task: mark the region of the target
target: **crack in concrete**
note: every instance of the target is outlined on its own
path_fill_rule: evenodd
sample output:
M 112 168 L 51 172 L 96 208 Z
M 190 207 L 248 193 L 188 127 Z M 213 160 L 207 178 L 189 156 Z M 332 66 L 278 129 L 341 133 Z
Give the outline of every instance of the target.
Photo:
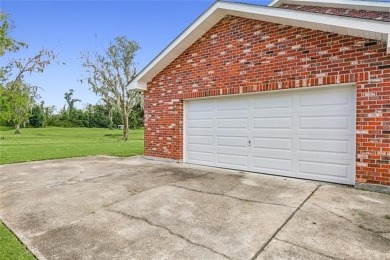
M 361 229 L 374 234 L 382 238 L 390 241 L 390 239 L 382 236 L 381 237 L 380 233 L 389 233 L 387 232 L 377 232 L 372 229 L 366 227 L 360 224 L 355 223 L 351 220 L 347 219 L 347 218 L 336 213 L 330 210 L 320 206 L 314 203 L 311 204 L 313 205 L 332 214 L 347 221 L 348 222 L 353 225 L 356 226 Z
M 222 193 L 218 193 L 202 191 L 185 187 L 177 185 L 169 184 L 168 186 L 176 187 L 190 191 L 196 192 L 204 194 L 214 195 L 219 196 L 226 197 L 242 201 L 247 202 L 254 203 L 271 205 L 278 206 L 282 206 L 292 208 L 296 208 L 294 207 L 283 204 L 266 202 L 258 201 L 254 200 L 246 199 L 241 198 L 228 195 Z
M 337 260 L 342 258 L 338 258 L 324 254 L 320 252 L 315 251 L 311 249 L 305 247 L 291 242 L 289 241 L 284 240 L 276 238 L 273 239 L 286 243 L 287 243 L 294 246 L 304 249 L 311 252 L 328 258 Z
M 82 221 L 83 219 L 95 214 L 100 211 L 105 210 L 112 211 L 108 208 L 115 204 L 119 203 L 131 197 L 147 191 L 159 188 L 165 186 L 169 186 L 169 184 L 179 182 L 184 180 L 179 180 L 173 182 L 161 185 L 147 189 L 127 195 L 126 196 L 107 204 L 104 204 L 99 207 L 95 210 L 94 210 L 90 213 L 70 222 L 70 223 L 57 227 L 55 228 L 67 227 L 73 225 Z M 186 178 L 186 179 L 190 179 L 204 176 L 210 173 L 208 171 L 207 173 L 200 175 Z M 37 235 L 38 236 L 42 235 L 54 229 L 49 229 Z M 125 187 L 126 189 L 125 185 L 120 187 Z M 33 236 L 31 237 L 35 237 L 37 236 Z
M 119 214 L 128 218 L 134 219 L 135 220 L 142 221 L 154 227 L 160 228 L 165 230 L 170 234 L 179 238 L 191 244 L 208 250 L 223 257 L 228 259 L 232 259 L 232 258 L 222 253 L 218 252 L 211 248 L 197 243 L 192 241 L 186 237 L 180 234 L 174 232 L 170 229 L 169 228 L 159 224 L 154 223 L 147 219 L 148 218 L 134 216 L 120 211 L 110 210 L 108 210 L 108 211 Z
M 322 185 L 318 185 L 306 198 L 294 211 L 286 220 L 267 241 L 256 253 L 251 259 L 252 260 L 256 259 L 264 250 L 268 245 L 284 227 L 295 215 L 303 206 L 314 194 Z

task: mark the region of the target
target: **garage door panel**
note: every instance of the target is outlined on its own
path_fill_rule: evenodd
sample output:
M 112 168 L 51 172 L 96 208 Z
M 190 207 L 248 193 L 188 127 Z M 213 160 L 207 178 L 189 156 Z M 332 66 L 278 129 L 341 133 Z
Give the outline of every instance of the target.
M 192 113 L 191 118 L 191 120 L 195 120 L 212 119 L 213 117 L 213 113 L 211 112 L 200 112 L 198 113 Z
M 248 119 L 246 118 L 230 118 L 226 119 L 217 119 L 216 121 L 216 125 L 217 129 L 248 129 Z
M 284 129 L 292 129 L 292 121 L 293 121 L 292 117 L 280 117 L 274 116 L 276 117 L 254 117 L 253 120 L 253 127 L 255 130 L 266 129 L 268 130 L 273 129 L 279 129 L 277 130 Z
M 253 149 L 259 149 L 274 150 L 281 151 L 279 150 L 288 151 L 292 151 L 292 144 L 293 140 L 292 138 L 288 138 L 282 137 L 284 138 L 270 137 L 253 137 Z
M 355 91 L 352 87 L 339 87 L 337 88 L 314 88 L 310 89 L 267 93 L 256 95 L 235 96 L 201 100 L 197 100 L 191 111 L 187 106 L 185 110 L 186 139 L 185 144 L 185 162 L 279 175 L 342 183 L 353 184 L 355 173 L 355 118 L 356 114 Z M 205 109 L 200 108 L 202 103 L 207 104 Z M 185 103 L 191 105 L 192 101 Z
M 304 175 L 311 176 L 310 178 L 317 179 L 321 177 L 322 176 L 333 177 L 337 177 L 343 179 L 347 179 L 348 177 L 349 164 L 347 163 L 332 163 L 320 162 L 300 160 L 299 162 L 298 160 L 298 169 L 299 173 Z
M 299 99 L 298 104 L 300 108 L 305 109 L 323 109 L 329 106 L 331 110 L 336 110 L 345 108 L 349 109 L 352 101 L 351 95 L 351 91 L 348 89 L 339 89 L 336 96 L 334 90 L 323 90 L 321 91 L 315 91 L 301 92 L 298 97 Z
M 188 120 L 187 125 L 188 123 L 188 128 L 196 129 L 201 128 L 212 128 L 213 126 L 213 120 L 211 119 L 191 119 L 193 120 Z
M 264 173 L 271 173 L 271 174 L 275 171 L 287 173 L 291 173 L 292 171 L 292 159 L 280 159 L 264 157 L 257 156 L 253 156 L 253 168 Z
M 195 152 L 199 152 L 212 153 L 213 145 L 209 145 L 195 144 L 189 144 L 188 146 L 189 150 Z
M 197 151 L 189 151 L 187 154 L 187 156 L 188 160 L 194 163 L 204 164 L 205 163 L 208 165 L 213 165 L 213 153 L 211 152 L 207 152 L 201 151 L 203 152 Z
M 204 145 L 208 145 L 212 146 L 213 140 L 213 136 L 211 135 L 192 135 L 188 137 L 188 144 L 191 145 L 198 145 L 196 144 Z
M 292 107 L 293 103 L 293 99 L 292 96 L 284 93 L 280 93 L 276 94 L 273 94 L 269 95 L 265 98 L 255 98 L 253 101 L 253 109 L 257 112 L 267 110 L 267 111 L 271 110 L 275 112 L 282 110 L 284 110 L 289 111 Z
M 351 146 L 350 139 L 327 139 L 323 138 L 323 139 L 319 138 L 313 139 L 306 138 L 298 139 L 298 152 L 305 152 L 318 154 L 329 155 L 334 155 L 338 156 L 343 155 L 350 156 L 350 148 Z
M 216 146 L 223 148 L 225 147 L 242 148 L 247 148 L 248 142 L 248 137 L 244 136 L 243 137 L 231 136 L 217 136 L 216 139 Z
M 339 130 L 339 129 L 346 130 L 350 129 L 350 117 L 346 116 L 306 116 L 304 117 L 299 117 L 299 129 L 311 129 L 315 130 L 320 129 L 320 130 L 324 129 L 328 129 Z
M 213 111 L 213 105 L 214 104 L 200 101 L 194 101 L 190 103 L 189 103 L 187 107 L 188 111 L 192 113 L 190 114 L 196 114 L 194 113 Z
M 216 161 L 217 165 L 224 167 L 228 166 L 231 167 L 238 166 L 247 167 L 248 163 L 248 156 L 246 155 L 235 155 L 227 153 L 217 153 L 216 156 Z
M 235 99 L 231 99 L 221 100 L 221 101 L 216 103 L 216 112 L 221 112 L 219 111 L 227 112 L 231 112 L 238 111 L 240 112 L 249 110 L 248 109 L 248 104 L 245 99 L 246 98 L 237 98 Z

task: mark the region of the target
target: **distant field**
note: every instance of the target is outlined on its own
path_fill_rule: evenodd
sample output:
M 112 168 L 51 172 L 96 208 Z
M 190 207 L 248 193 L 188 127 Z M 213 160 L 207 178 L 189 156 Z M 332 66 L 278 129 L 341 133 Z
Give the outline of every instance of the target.
M 42 160 L 62 158 L 77 157 L 92 155 L 130 156 L 143 154 L 144 147 L 143 138 L 144 129 L 134 130 L 130 130 L 130 140 L 126 142 L 122 140 L 122 130 L 114 130 L 91 128 L 65 128 L 49 127 L 47 128 L 31 128 L 21 129 L 22 134 L 18 135 L 14 135 L 14 130 L 1 129 L 0 134 L 0 164 Z

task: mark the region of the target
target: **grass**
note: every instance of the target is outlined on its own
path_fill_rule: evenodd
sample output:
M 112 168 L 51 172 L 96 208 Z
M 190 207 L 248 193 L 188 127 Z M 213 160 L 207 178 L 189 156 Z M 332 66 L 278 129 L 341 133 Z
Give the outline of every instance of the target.
M 31 260 L 35 259 L 35 258 L 14 235 L 5 225 L 0 221 L 0 259 L 6 259 Z
M 92 155 L 130 156 L 143 154 L 143 129 L 130 131 L 130 140 L 126 142 L 122 140 L 122 131 L 118 130 L 79 128 L 57 128 L 53 127 L 43 128 L 30 128 L 21 130 L 22 134 L 18 135 L 14 135 L 14 130 L 6 127 L 0 127 L 0 164 L 24 162 L 42 160 L 85 156 Z M 0 260 L 5 259 L 35 259 L 34 257 L 4 224 L 0 220 Z
M 123 157 L 143 154 L 143 129 L 131 130 L 129 135 L 130 141 L 122 141 L 122 131 L 117 129 L 113 130 L 94 128 L 65 128 L 49 127 L 47 128 L 31 128 L 21 129 L 21 135 L 14 135 L 14 130 L 5 128 L 0 128 L 0 164 L 4 164 L 61 158 L 78 157 L 93 155 L 106 155 L 119 156 Z

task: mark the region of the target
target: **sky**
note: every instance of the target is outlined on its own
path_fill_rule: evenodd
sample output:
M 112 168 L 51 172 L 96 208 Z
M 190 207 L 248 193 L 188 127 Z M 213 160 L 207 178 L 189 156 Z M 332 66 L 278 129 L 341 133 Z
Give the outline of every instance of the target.
M 25 42 L 29 45 L 29 49 L 24 49 L 15 54 L 8 54 L 3 57 L 0 65 L 12 58 L 26 58 L 32 56 L 43 47 L 53 50 L 58 56 L 55 62 L 48 66 L 43 74 L 34 74 L 25 78 L 26 82 L 41 88 L 40 95 L 47 105 L 54 105 L 60 110 L 65 104 L 64 93 L 74 88 L 74 97 L 83 100 L 76 106 L 81 108 L 90 103 L 95 104 L 99 99 L 89 88 L 86 83 L 81 84 L 79 80 L 87 77 L 81 65 L 81 53 L 88 51 L 94 51 L 103 52 L 105 47 L 117 36 L 125 36 L 130 40 L 138 42 L 141 48 L 137 53 L 135 60 L 138 72 L 144 67 L 215 1 L 203 0 L 161 1 L 136 1 L 132 0 L 112 1 L 82 1 L 38 1 L 0 0 L 0 7 L 1 11 L 9 14 L 15 25 L 11 35 L 14 39 Z M 266 5 L 270 0 L 241 0 L 245 2 Z

